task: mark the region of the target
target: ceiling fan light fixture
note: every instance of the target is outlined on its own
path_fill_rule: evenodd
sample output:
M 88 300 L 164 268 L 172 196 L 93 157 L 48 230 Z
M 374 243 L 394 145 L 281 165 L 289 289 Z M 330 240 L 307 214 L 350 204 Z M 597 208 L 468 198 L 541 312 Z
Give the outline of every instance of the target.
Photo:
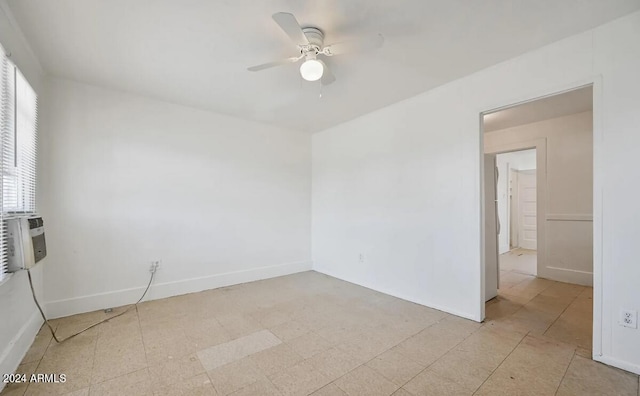
M 319 61 L 315 59 L 308 59 L 300 65 L 300 73 L 303 79 L 307 81 L 317 81 L 323 76 L 324 70 L 323 64 Z

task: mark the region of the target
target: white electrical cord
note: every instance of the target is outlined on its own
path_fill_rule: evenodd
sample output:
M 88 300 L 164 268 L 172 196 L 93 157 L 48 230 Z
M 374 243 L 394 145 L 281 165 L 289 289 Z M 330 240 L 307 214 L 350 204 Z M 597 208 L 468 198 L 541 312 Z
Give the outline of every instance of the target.
M 108 321 L 119 316 L 123 315 L 135 307 L 137 310 L 137 305 L 142 301 L 149 289 L 153 280 L 155 273 L 155 268 L 151 273 L 150 280 L 144 292 L 138 301 L 134 304 L 130 306 L 124 311 L 120 313 L 115 315 L 93 324 L 80 331 L 73 334 L 63 339 L 58 339 L 58 338 L 53 328 L 46 317 L 36 297 L 31 274 L 29 269 L 27 269 L 28 277 L 30 286 L 34 301 L 41 315 L 48 327 L 54 339 L 58 343 L 60 343 L 70 339 L 100 324 Z

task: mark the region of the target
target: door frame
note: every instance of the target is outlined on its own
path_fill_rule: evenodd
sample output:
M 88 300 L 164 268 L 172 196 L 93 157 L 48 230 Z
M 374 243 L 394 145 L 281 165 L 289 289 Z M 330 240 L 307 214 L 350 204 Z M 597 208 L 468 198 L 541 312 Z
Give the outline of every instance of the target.
M 484 154 L 500 154 L 531 149 L 536 149 L 536 212 L 536 217 L 537 227 L 536 231 L 537 245 L 537 259 L 536 270 L 537 274 L 544 274 L 544 268 L 546 268 L 547 259 L 546 242 L 546 212 L 547 204 L 546 200 L 547 194 L 547 138 L 537 138 L 532 140 L 494 145 L 485 147 Z
M 477 109 L 479 129 L 479 161 L 480 210 L 479 223 L 480 238 L 479 242 L 480 258 L 480 288 L 478 295 L 480 304 L 479 309 L 481 322 L 485 319 L 485 306 L 484 297 L 485 293 L 484 220 L 484 152 L 484 115 L 529 102 L 591 86 L 593 90 L 593 192 L 593 322 L 592 357 L 600 362 L 602 354 L 603 320 L 603 302 L 604 274 L 606 270 L 603 264 L 603 244 L 602 240 L 603 230 L 603 193 L 604 180 L 602 167 L 603 137 L 603 119 L 602 115 L 603 103 L 603 86 L 602 75 L 595 75 L 569 84 L 558 85 L 552 88 L 526 94 L 519 94 L 510 100 L 505 100 L 492 106 Z M 546 160 L 544 164 L 546 169 Z

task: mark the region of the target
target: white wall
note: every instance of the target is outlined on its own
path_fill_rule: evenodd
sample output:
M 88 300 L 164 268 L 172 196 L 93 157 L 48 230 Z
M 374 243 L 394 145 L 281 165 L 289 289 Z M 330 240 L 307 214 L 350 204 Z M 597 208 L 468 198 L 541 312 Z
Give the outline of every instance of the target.
M 593 113 L 589 111 L 582 113 L 571 115 L 486 133 L 484 143 L 486 151 L 492 151 L 492 147 L 520 142 L 524 143 L 543 138 L 546 142 L 546 203 L 538 204 L 538 227 L 545 227 L 545 243 L 539 245 L 537 276 L 560 281 L 588 285 L 592 284 L 593 270 Z
M 48 85 L 49 105 L 42 117 L 43 161 L 47 166 L 42 175 L 43 211 L 47 225 L 49 253 L 44 290 L 48 315 L 55 317 L 134 302 L 141 294 L 148 280 L 151 260 L 163 260 L 148 298 L 158 298 L 291 273 L 310 269 L 310 197 L 311 193 L 310 138 L 308 134 L 273 127 L 124 93 L 53 78 Z
M 21 361 L 32 343 L 42 323 L 40 316 L 34 303 L 29 286 L 26 272 L 22 271 L 13 274 L 0 285 L 0 373 L 12 373 Z M 11 14 L 6 11 L 4 2 L 0 2 L 0 42 L 7 52 L 11 53 L 11 59 L 20 69 L 40 97 L 42 93 L 42 71 L 40 66 L 13 20 Z M 32 269 L 36 293 L 42 297 L 42 265 L 47 262 L 46 258 Z M 0 391 L 6 385 L 0 381 Z M 38 195 L 38 202 L 42 201 Z M 43 100 L 39 98 L 42 104 Z
M 594 207 L 595 259 L 594 268 L 596 279 L 604 279 L 603 287 L 596 283 L 594 291 L 594 316 L 596 325 L 602 317 L 602 327 L 594 326 L 594 354 L 596 359 L 640 373 L 640 331 L 622 327 L 617 323 L 619 308 L 640 309 L 640 268 L 637 264 L 636 242 L 640 237 L 640 211 L 636 210 L 640 195 L 640 185 L 630 171 L 635 168 L 640 126 L 640 12 L 628 16 L 521 56 L 317 134 L 313 138 L 313 267 L 319 271 L 381 291 L 477 320 L 483 317 L 481 210 L 481 138 L 479 132 L 479 113 L 595 81 L 596 134 L 603 134 L 595 140 Z M 357 256 L 362 252 L 366 254 L 366 262 L 360 263 Z
M 509 184 L 510 170 L 531 170 L 536 169 L 536 153 L 535 149 L 498 154 L 496 157 L 496 166 L 499 171 L 497 186 L 498 214 L 501 226 L 499 236 L 499 254 L 507 253 L 510 249 L 510 223 Z

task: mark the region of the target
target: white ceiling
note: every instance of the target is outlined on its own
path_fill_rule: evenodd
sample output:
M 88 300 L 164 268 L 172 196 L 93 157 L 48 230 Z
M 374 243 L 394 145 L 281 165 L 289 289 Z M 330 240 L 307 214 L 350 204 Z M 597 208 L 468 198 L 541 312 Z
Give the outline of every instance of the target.
M 305 131 L 318 131 L 391 104 L 494 64 L 640 9 L 640 0 L 353 0 L 263 0 L 7 0 L 8 5 L 45 70 L 52 75 L 141 94 L 168 101 Z M 248 66 L 297 54 L 295 49 L 270 17 L 277 11 L 294 12 L 303 26 L 313 25 L 325 30 L 327 44 L 378 32 L 387 38 L 382 49 L 364 54 L 335 56 L 328 61 L 337 79 L 335 83 L 324 88 L 321 99 L 319 84 L 301 81 L 295 64 L 254 74 L 245 70 Z
M 585 112 L 593 109 L 593 95 L 592 86 L 536 100 L 485 115 L 483 128 L 484 132 L 489 132 L 563 116 Z

